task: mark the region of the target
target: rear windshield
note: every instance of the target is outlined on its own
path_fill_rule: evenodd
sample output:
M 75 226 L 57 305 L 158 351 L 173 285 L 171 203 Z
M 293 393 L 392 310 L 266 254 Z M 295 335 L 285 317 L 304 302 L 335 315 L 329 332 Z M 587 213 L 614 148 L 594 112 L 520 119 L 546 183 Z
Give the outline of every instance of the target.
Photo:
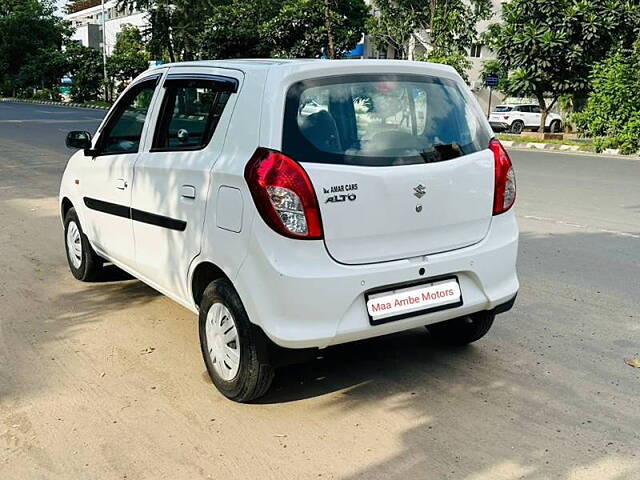
M 307 80 L 294 84 L 288 91 L 285 112 L 283 140 L 283 152 L 301 162 L 379 166 L 403 165 L 443 161 L 482 150 L 487 148 L 491 135 L 470 104 L 466 96 L 454 81 L 421 75 L 354 75 Z
M 500 113 L 503 112 L 508 112 L 512 110 L 512 107 L 508 106 L 497 106 L 496 108 L 495 106 L 494 112 Z

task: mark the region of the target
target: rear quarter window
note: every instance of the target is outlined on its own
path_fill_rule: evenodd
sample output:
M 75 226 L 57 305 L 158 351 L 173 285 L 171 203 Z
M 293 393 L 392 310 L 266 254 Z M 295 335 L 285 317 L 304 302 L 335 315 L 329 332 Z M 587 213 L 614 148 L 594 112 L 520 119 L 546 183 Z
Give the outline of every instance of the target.
M 491 136 L 484 123 L 457 84 L 450 80 L 420 75 L 381 75 L 355 75 L 306 80 L 292 85 L 287 93 L 283 134 L 283 152 L 298 161 L 369 166 L 385 166 L 427 163 L 447 160 L 486 149 Z

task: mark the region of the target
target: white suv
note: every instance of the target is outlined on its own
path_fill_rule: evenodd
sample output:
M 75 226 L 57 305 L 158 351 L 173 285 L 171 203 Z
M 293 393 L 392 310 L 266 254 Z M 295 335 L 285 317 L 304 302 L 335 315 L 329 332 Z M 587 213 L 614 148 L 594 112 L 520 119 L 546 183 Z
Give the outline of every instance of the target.
M 539 106 L 534 104 L 507 104 L 503 105 L 498 105 L 494 108 L 489 117 L 489 121 L 492 128 L 496 131 L 505 131 L 517 134 L 521 133 L 526 129 L 538 130 L 541 122 L 541 111 Z M 545 122 L 545 129 L 553 133 L 558 133 L 562 131 L 562 118 L 558 113 L 550 112 L 547 116 Z
M 86 282 L 97 277 L 104 262 L 113 263 L 199 315 L 202 352 L 211 380 L 224 395 L 238 401 L 250 401 L 266 393 L 281 359 L 292 353 L 311 353 L 331 345 L 378 336 L 426 325 L 433 338 L 456 345 L 472 342 L 487 334 L 495 315 L 512 307 L 518 288 L 516 265 L 518 231 L 514 212 L 515 180 L 511 162 L 462 79 L 448 66 L 403 61 L 250 60 L 171 64 L 145 72 L 128 87 L 104 120 L 93 140 L 88 132 L 70 132 L 66 145 L 81 149 L 70 159 L 62 180 L 60 202 L 70 268 L 75 277 Z

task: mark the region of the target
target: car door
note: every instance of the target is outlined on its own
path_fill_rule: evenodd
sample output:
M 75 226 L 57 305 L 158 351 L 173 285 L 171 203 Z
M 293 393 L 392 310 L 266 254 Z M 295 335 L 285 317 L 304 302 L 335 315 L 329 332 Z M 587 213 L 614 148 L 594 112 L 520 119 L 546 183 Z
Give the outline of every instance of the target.
M 531 113 L 529 114 L 530 116 L 531 127 L 539 127 L 541 119 L 541 112 L 539 106 L 531 105 L 530 108 Z
M 529 127 L 531 123 L 531 117 L 530 110 L 529 106 L 525 105 L 520 105 L 515 109 L 513 110 L 517 110 L 518 114 L 518 118 L 522 120 L 525 126 L 525 127 Z
M 133 234 L 130 215 L 131 189 L 133 182 L 134 165 L 143 141 L 150 109 L 160 74 L 142 79 L 130 87 L 117 102 L 98 133 L 94 147 L 88 151 L 90 158 L 84 170 L 80 184 L 82 189 L 85 209 L 85 231 L 93 243 L 102 254 L 113 260 L 129 264 L 135 259 L 134 251 Z
M 223 69 L 202 68 L 185 70 L 180 68 L 172 68 L 167 75 L 162 86 L 162 101 L 153 134 L 135 165 L 135 183 L 132 196 L 133 229 L 136 246 L 136 270 L 162 290 L 184 300 L 188 300 L 187 276 L 190 263 L 200 251 L 202 233 L 208 198 L 216 196 L 209 193 L 211 169 L 222 150 L 230 117 L 242 79 L 241 72 Z

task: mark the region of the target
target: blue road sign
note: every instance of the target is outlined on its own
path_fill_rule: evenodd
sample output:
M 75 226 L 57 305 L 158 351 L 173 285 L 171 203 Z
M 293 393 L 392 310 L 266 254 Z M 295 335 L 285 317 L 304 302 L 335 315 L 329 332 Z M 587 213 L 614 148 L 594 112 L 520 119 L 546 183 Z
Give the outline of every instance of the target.
M 499 82 L 499 79 L 498 75 L 494 74 L 488 74 L 485 78 L 485 82 L 487 86 L 492 87 L 493 87 L 497 86 Z

